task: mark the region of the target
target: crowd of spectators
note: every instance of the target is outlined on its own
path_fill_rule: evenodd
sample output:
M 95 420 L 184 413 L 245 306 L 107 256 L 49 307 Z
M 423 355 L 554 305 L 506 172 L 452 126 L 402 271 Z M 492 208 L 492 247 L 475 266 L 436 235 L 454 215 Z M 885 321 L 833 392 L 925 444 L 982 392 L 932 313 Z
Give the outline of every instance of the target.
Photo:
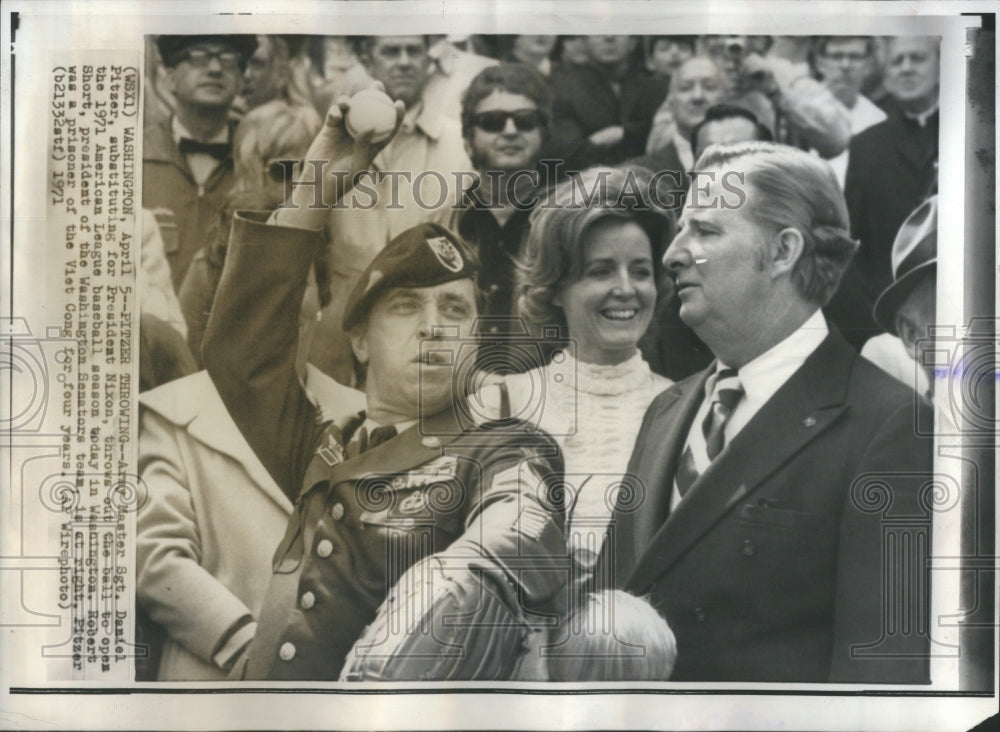
M 321 211 L 322 251 L 315 259 L 298 322 L 295 373 L 313 396 L 297 428 L 304 434 L 345 400 L 360 404 L 392 390 L 378 363 L 361 360 L 353 312 L 360 291 L 389 287 L 382 278 L 417 276 L 393 261 L 386 248 L 421 229 L 447 278 L 454 262 L 478 271 L 476 388 L 503 383 L 506 415 L 529 413 L 535 381 L 547 382 L 550 405 L 532 422 L 557 442 L 568 475 L 623 475 L 647 405 L 664 389 L 708 366 L 714 353 L 680 317 L 679 298 L 663 264 L 670 242 L 703 234 L 676 228 L 684 201 L 702 191 L 697 162 L 716 144 L 765 141 L 797 149 L 814 179 L 827 178 L 832 199 L 846 200 L 851 237 L 860 243 L 833 296 L 822 298 L 825 319 L 849 344 L 895 376 L 912 374 L 917 336 L 889 315 L 876 320 L 872 306 L 900 275 L 897 233 L 909 215 L 937 192 L 939 53 L 937 38 L 832 36 L 365 36 L 150 36 L 147 45 L 143 186 L 143 261 L 150 297 L 144 297 L 140 337 L 146 434 L 173 449 L 197 426 L 228 412 L 202 368 L 213 369 L 203 348 L 218 290 L 225 287 L 231 229 L 267 221 L 281 226 L 285 201 L 307 201 L 310 168 Z M 230 671 L 255 629 L 271 567 L 268 560 L 301 487 L 298 465 L 274 466 L 241 422 L 198 442 L 193 476 L 159 475 L 178 495 L 197 494 L 190 506 L 167 491 L 142 518 L 140 600 L 173 630 L 160 678 L 216 678 Z M 242 577 L 221 593 L 230 615 L 223 618 L 189 598 L 175 609 L 169 585 L 177 543 L 200 543 L 197 514 L 218 515 L 210 466 L 220 452 L 234 454 L 273 503 L 254 555 L 240 555 L 240 528 L 222 524 L 182 568 L 192 584 L 217 590 L 222 576 Z M 397 105 L 398 127 L 335 206 L 322 199 L 325 161 L 351 171 L 358 160 L 310 160 L 308 151 L 323 135 L 330 107 L 375 83 Z M 594 569 L 615 504 L 593 484 L 566 514 L 568 548 L 583 575 Z M 299 313 L 285 282 L 269 282 L 267 272 L 255 272 L 261 312 Z M 262 338 L 244 345 L 263 365 L 244 380 L 249 394 L 269 363 Z M 847 229 L 811 234 L 819 251 L 834 239 L 843 250 Z M 658 642 L 668 676 L 676 653 L 668 628 Z M 595 305 L 618 276 L 627 281 L 614 304 Z M 174 458 L 143 451 L 152 476 Z M 597 678 L 578 670 L 556 671 L 549 678 Z M 607 214 L 624 198 L 634 202 L 627 214 Z M 312 445 L 285 434 L 309 460 Z M 254 508 L 248 504 L 227 508 L 237 520 Z M 239 373 L 241 354 L 228 354 L 230 373 Z M 197 408 L 179 408 L 186 397 L 198 401 Z
M 362 37 L 261 35 L 207 37 L 207 51 L 174 36 L 148 39 L 144 206 L 155 218 L 164 252 L 185 322 L 172 321 L 180 339 L 151 326 L 148 354 L 187 342 L 191 353 L 162 357 L 182 370 L 201 363 L 200 344 L 221 266 L 232 212 L 238 208 L 275 209 L 330 103 L 378 81 L 408 108 L 402 130 L 375 162 L 376 170 L 392 172 L 331 218 L 326 266 L 330 282 L 311 362 L 344 384 L 358 385 L 339 320 L 350 285 L 384 244 L 420 220 L 450 225 L 480 250 L 492 334 L 521 327 L 500 322 L 519 318 L 514 290 L 515 265 L 527 233 L 532 203 L 568 175 L 596 165 L 631 165 L 671 173 L 659 179 L 679 211 L 696 158 L 710 143 L 770 139 L 811 151 L 829 162 L 843 186 L 859 251 L 826 315 L 857 348 L 882 331 L 870 317 L 872 303 L 891 278 L 889 252 L 901 221 L 936 189 L 938 62 L 936 39 L 919 37 L 621 36 L 433 36 Z M 669 321 L 660 320 L 645 349 L 654 367 L 670 378 L 682 377 L 701 364 L 697 343 L 679 328 L 669 331 L 686 354 L 660 358 L 656 352 L 676 345 L 658 343 Z M 397 185 L 400 179 L 435 171 L 415 187 Z M 148 387 L 172 374 L 161 367 Z

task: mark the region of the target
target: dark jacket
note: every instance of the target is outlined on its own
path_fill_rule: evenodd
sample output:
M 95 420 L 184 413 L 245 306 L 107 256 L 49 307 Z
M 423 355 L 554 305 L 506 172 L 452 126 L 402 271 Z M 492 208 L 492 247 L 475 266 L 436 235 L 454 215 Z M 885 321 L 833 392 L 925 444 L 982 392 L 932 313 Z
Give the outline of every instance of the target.
M 201 187 L 195 181 L 184 157 L 178 150 L 172 136 L 170 119 L 161 122 L 148 124 L 144 130 L 143 151 L 143 207 L 154 212 L 160 229 L 175 291 L 179 291 L 184 276 L 195 253 L 208 243 L 210 230 L 214 225 L 235 181 L 233 157 L 223 159 Z
M 548 150 L 549 156 L 565 160 L 565 171 L 578 171 L 596 165 L 614 165 L 643 154 L 653 117 L 666 95 L 666 83 L 659 79 L 636 73 L 630 74 L 621 81 L 620 94 L 616 95 L 606 77 L 598 68 L 591 66 L 564 66 L 553 71 L 551 81 L 553 100 L 551 138 Z M 597 147 L 586 139 L 593 133 L 608 126 L 624 126 L 624 137 L 619 144 L 608 147 Z
M 908 215 L 936 190 L 938 156 L 939 112 L 932 114 L 924 127 L 897 111 L 884 121 L 865 130 L 852 139 L 845 183 L 845 192 L 853 236 L 861 242 L 854 262 L 872 304 L 892 280 L 891 248 L 899 228 Z
M 914 436 L 916 395 L 860 357 L 833 332 L 744 427 L 670 512 L 671 493 L 680 455 L 701 401 L 711 368 L 674 385 L 655 400 L 646 414 L 629 467 L 644 489 L 619 502 L 613 525 L 613 553 L 606 544 L 603 562 L 615 585 L 649 597 L 677 634 L 678 659 L 672 681 L 698 681 L 927 683 L 928 679 L 930 513 L 926 503 L 931 481 L 932 442 Z M 892 587 L 906 587 L 904 594 L 892 596 Z

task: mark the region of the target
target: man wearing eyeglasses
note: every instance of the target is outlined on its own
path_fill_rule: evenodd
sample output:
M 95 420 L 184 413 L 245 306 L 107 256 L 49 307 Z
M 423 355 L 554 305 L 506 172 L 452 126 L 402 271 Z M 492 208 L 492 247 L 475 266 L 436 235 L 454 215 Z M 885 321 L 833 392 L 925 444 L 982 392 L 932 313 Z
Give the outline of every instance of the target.
M 471 177 L 470 164 L 462 144 L 461 131 L 456 121 L 447 117 L 439 107 L 423 99 L 432 68 L 428 38 L 421 35 L 403 36 L 369 36 L 360 41 L 357 54 L 371 77 L 382 85 L 388 97 L 405 103 L 406 111 L 400 131 L 377 156 L 360 181 L 331 214 L 328 227 L 332 301 L 324 310 L 309 361 L 343 384 L 357 385 L 349 339 L 340 326 L 347 298 L 363 270 L 392 239 L 421 222 L 447 223 L 459 195 L 455 178 L 460 171 Z
M 536 190 L 541 178 L 538 168 L 542 148 L 548 136 L 550 104 L 549 82 L 536 70 L 521 63 L 506 63 L 484 69 L 471 82 L 463 98 L 461 117 L 464 143 L 479 179 L 464 194 L 462 208 L 455 212 L 451 227 L 476 249 L 483 265 L 478 284 L 486 296 L 481 322 L 485 335 L 502 336 L 512 325 L 508 319 L 518 312 L 514 296 L 515 262 L 529 227 L 529 217 L 536 203 Z
M 143 207 L 153 210 L 161 231 L 175 289 L 179 288 L 193 256 L 206 241 L 207 233 L 234 181 L 232 150 L 233 125 L 230 120 L 230 109 L 241 88 L 246 62 L 257 46 L 255 36 L 230 35 L 171 36 L 158 36 L 157 46 L 167 73 L 167 85 L 177 104 L 169 120 L 148 124 L 144 132 L 143 157 Z
M 825 36 L 817 40 L 815 66 L 824 84 L 848 110 L 852 136 L 886 119 L 886 113 L 860 92 L 872 70 L 875 38 L 851 36 Z M 849 154 L 846 149 L 843 153 L 829 160 L 843 189 Z

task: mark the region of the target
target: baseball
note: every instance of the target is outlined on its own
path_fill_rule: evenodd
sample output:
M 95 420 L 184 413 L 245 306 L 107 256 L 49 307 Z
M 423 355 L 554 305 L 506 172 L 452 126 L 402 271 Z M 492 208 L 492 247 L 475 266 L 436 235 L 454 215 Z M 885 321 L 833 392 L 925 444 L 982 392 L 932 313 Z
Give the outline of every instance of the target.
M 360 91 L 351 97 L 345 121 L 346 129 L 351 136 L 356 139 L 361 135 L 369 131 L 374 131 L 372 142 L 376 143 L 386 140 L 392 133 L 396 124 L 396 112 L 393 101 L 386 94 L 376 89 L 371 88 Z

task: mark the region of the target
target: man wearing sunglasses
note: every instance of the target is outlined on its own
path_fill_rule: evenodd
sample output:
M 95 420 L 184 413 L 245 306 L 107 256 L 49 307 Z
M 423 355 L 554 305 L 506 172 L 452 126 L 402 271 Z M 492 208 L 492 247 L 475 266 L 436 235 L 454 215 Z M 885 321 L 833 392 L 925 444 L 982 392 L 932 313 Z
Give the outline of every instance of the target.
M 157 46 L 167 73 L 167 86 L 177 103 L 169 120 L 147 124 L 144 134 L 143 155 L 143 207 L 154 211 L 163 238 L 174 288 L 178 290 L 193 256 L 206 241 L 208 232 L 234 182 L 232 147 L 233 124 L 230 119 L 230 109 L 241 88 L 247 60 L 257 47 L 256 36 L 231 35 L 171 36 L 163 35 L 157 38 Z
M 506 63 L 483 70 L 473 79 L 463 99 L 461 120 L 465 146 L 479 179 L 464 193 L 463 204 L 452 219 L 452 228 L 476 249 L 483 266 L 478 283 L 486 296 L 482 323 L 486 335 L 500 336 L 511 325 L 500 320 L 516 315 L 516 302 L 513 295 L 516 258 L 527 233 L 529 217 L 536 201 L 535 189 L 539 181 L 538 166 L 542 148 L 548 136 L 550 97 L 548 81 L 536 70 L 520 63 Z

